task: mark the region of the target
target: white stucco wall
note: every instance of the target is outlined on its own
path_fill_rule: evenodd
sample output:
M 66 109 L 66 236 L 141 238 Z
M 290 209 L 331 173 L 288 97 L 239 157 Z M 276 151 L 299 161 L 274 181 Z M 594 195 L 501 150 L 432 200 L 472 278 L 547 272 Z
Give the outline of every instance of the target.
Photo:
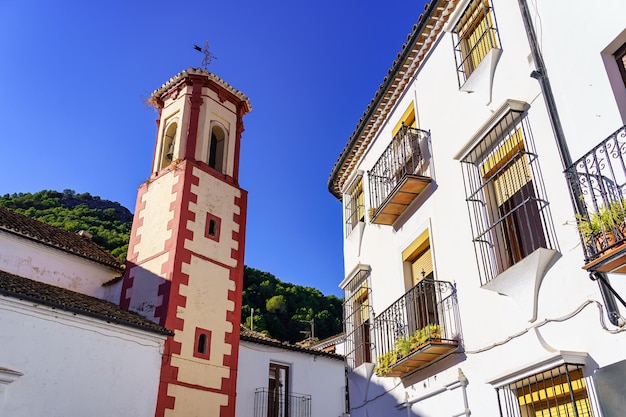
M 69 289 L 73 291 L 116 302 L 115 288 L 105 287 L 101 285 L 120 276 L 121 272 L 72 254 L 53 248 L 4 232 L 0 232 L 0 270 L 38 281 Z
M 254 393 L 257 388 L 268 388 L 269 370 L 269 362 L 288 365 L 290 370 L 290 382 L 289 393 L 311 395 L 311 417 L 339 417 L 343 415 L 345 400 L 345 389 L 344 360 L 308 354 L 246 341 L 241 341 L 240 345 L 238 375 L 237 380 L 237 394 L 236 417 L 254 417 Z
M 15 417 L 48 416 L 52 417 L 81 416 L 107 417 L 116 416 L 153 417 L 156 403 L 160 366 L 164 337 L 155 334 L 97 320 L 2 296 L 0 300 L 0 332 L 4 339 L 0 353 L 0 368 L 6 368 L 24 374 L 5 387 L 3 399 L 0 394 L 0 416 Z
M 352 233 L 346 237 L 344 247 L 345 271 L 350 272 L 360 263 L 370 266 L 371 299 L 374 315 L 379 314 L 406 292 L 401 254 L 424 230 L 429 229 L 436 279 L 453 282 L 457 289 L 464 353 L 458 353 L 406 379 L 371 377 L 365 364 L 352 375 L 351 406 L 357 407 L 352 416 L 379 415 L 407 415 L 407 411 L 393 408 L 406 399 L 426 397 L 458 379 L 459 367 L 470 381 L 467 389 L 472 415 L 497 416 L 499 412 L 494 389 L 488 382 L 495 376 L 511 372 L 525 364 L 536 363 L 559 350 L 587 352 L 593 362 L 585 369 L 589 376 L 594 369 L 623 359 L 626 346 L 623 335 L 611 333 L 603 329 L 607 314 L 597 308 L 603 304 L 597 285 L 582 268 L 584 259 L 576 228 L 571 224 L 574 214 L 561 163 L 539 83 L 529 76 L 534 66 L 517 1 L 493 0 L 503 52 L 495 72 L 491 101 L 481 92 L 467 93 L 459 91 L 450 34 L 446 32 L 433 48 L 356 169 L 369 171 L 391 140 L 391 130 L 412 100 L 417 102 L 417 126 L 431 132 L 431 166 L 434 184 L 409 207 L 393 226 L 366 224 L 362 234 Z M 538 299 L 538 322 L 548 322 L 535 330 L 530 322 L 529 306 L 481 287 L 472 239 L 460 162 L 454 157 L 506 99 L 522 100 L 530 105 L 528 116 L 549 201 L 561 257 L 548 272 L 540 288 Z M 624 30 L 626 3 L 615 0 L 603 4 L 603 13 L 590 13 L 587 1 L 538 1 L 539 13 L 533 13 L 541 27 L 543 51 L 572 156 L 576 158 L 623 125 L 600 52 Z M 459 387 L 420 401 L 410 409 L 416 417 L 455 415 L 464 409 L 461 392 Z M 618 293 L 626 296 L 626 281 L 616 276 L 611 280 Z M 376 401 L 369 401 L 385 391 L 390 392 Z M 366 174 L 366 212 L 369 199 Z

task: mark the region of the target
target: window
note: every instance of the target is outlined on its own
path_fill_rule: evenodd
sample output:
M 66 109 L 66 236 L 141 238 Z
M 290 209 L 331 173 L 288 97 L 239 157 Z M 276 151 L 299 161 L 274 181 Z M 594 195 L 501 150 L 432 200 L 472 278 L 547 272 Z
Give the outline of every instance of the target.
M 175 147 L 175 143 L 177 127 L 177 123 L 171 123 L 167 128 L 164 133 L 162 141 L 161 154 L 161 158 L 159 166 L 159 170 L 169 166 L 171 162 L 175 159 L 175 154 L 176 150 Z
M 207 335 L 205 334 L 200 334 L 198 339 L 197 348 L 197 353 L 204 354 L 206 354 L 208 346 L 207 343 Z
M 371 355 L 372 345 L 371 341 L 370 308 L 370 290 L 368 286 L 367 279 L 369 275 L 369 269 L 359 269 L 344 290 L 346 295 L 344 305 L 344 309 L 348 363 L 353 368 L 367 362 L 371 362 Z
M 416 238 L 402 253 L 402 257 L 403 261 L 408 268 L 408 280 L 409 288 L 414 286 L 424 279 L 433 279 L 433 265 L 430 246 L 428 229 Z
M 207 212 L 206 222 L 205 237 L 219 242 L 221 219 Z
M 551 248 L 555 245 L 547 202 L 532 138 L 530 127 L 523 110 L 518 107 L 521 103 L 510 101 L 496 113 L 505 112 L 503 116 L 492 125 L 469 152 L 461 159 L 474 242 L 476 246 L 482 284 L 486 283 L 539 248 Z
M 362 177 L 360 175 L 353 183 L 349 189 L 347 194 L 344 198 L 345 202 L 346 227 L 346 235 L 350 233 L 356 226 L 359 222 L 363 222 L 365 215 L 364 198 Z
M 428 325 L 439 324 L 437 308 L 438 301 L 436 286 L 432 283 L 434 282 L 433 265 L 428 230 L 426 230 L 402 252 L 402 257 L 405 268 L 405 275 L 407 283 L 407 290 L 413 295 L 407 299 L 407 304 L 408 334 L 412 334 Z
M 289 405 L 289 366 L 274 363 L 270 363 L 269 368 L 268 397 L 268 408 L 267 417 L 288 417 Z
M 566 363 L 548 370 L 532 375 L 496 389 L 502 416 L 539 417 L 593 417 L 592 408 L 588 394 L 586 383 L 581 365 Z
M 626 86 L 626 44 L 624 44 L 616 51 L 614 55 L 623 81 L 625 86 Z
M 205 329 L 197 328 L 196 329 L 194 348 L 193 356 L 203 359 L 209 360 L 210 358 L 211 331 Z
M 457 65 L 457 71 L 461 74 L 460 83 L 466 80 L 478 66 L 485 57 L 489 51 L 495 48 L 499 48 L 499 41 L 495 18 L 491 7 L 488 0 L 472 0 L 465 10 L 454 28 L 454 33 L 456 37 L 455 50 L 455 54 Z
M 225 151 L 226 135 L 224 131 L 221 127 L 217 126 L 213 126 L 211 133 L 208 162 L 208 165 L 218 171 L 223 172 Z

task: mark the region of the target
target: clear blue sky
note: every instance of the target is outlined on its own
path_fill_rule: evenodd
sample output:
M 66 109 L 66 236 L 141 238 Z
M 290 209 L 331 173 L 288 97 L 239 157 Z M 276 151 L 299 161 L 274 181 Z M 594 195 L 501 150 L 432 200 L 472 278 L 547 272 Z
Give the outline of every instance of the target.
M 341 295 L 338 285 L 343 278 L 342 231 L 342 205 L 327 191 L 327 181 L 332 167 L 424 8 L 424 1 L 320 0 L 313 2 L 285 1 L 138 1 L 0 0 L 0 111 L 2 115 L 0 134 L 4 157 L 0 194 L 70 189 L 115 201 L 134 211 L 137 187 L 149 176 L 156 131 L 156 113 L 142 103 L 155 89 L 184 68 L 201 66 L 202 55 L 192 48 L 208 40 L 215 59 L 208 68 L 250 98 L 253 109 L 244 119 L 245 129 L 242 140 L 240 184 L 249 194 L 246 265 L 272 273 L 283 281 L 317 288 L 325 294 Z

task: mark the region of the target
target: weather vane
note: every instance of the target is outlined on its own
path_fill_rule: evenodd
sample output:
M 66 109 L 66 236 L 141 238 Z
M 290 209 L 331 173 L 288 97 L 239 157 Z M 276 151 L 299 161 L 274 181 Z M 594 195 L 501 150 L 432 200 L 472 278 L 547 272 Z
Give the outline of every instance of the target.
M 202 61 L 202 67 L 206 70 L 208 66 L 211 62 L 213 59 L 217 59 L 217 57 L 212 54 L 209 50 L 209 42 L 208 39 L 205 43 L 204 49 L 199 46 L 194 44 L 194 49 L 204 54 L 204 57 Z

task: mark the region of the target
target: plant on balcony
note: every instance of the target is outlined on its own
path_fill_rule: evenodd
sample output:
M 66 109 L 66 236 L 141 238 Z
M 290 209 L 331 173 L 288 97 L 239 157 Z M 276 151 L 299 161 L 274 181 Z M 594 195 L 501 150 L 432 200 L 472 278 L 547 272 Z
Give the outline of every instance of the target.
M 391 369 L 398 359 L 398 353 L 394 350 L 392 350 L 382 355 L 377 358 L 377 363 L 374 370 L 376 374 L 383 377 L 388 375 L 391 371 Z
M 442 332 L 441 326 L 436 324 L 432 324 L 426 326 L 409 336 L 404 336 L 399 338 L 395 341 L 393 349 L 377 358 L 377 364 L 375 368 L 376 374 L 383 377 L 389 374 L 393 366 L 401 359 L 408 356 L 419 349 L 425 344 L 430 341 L 440 339 Z
M 607 206 L 603 206 L 599 207 L 598 211 L 590 213 L 588 218 L 579 214 L 576 215 L 576 223 L 579 231 L 585 244 L 590 245 L 599 251 L 605 249 L 615 243 L 617 238 L 622 238 L 626 237 L 626 211 L 624 207 L 624 201 L 613 201 Z

